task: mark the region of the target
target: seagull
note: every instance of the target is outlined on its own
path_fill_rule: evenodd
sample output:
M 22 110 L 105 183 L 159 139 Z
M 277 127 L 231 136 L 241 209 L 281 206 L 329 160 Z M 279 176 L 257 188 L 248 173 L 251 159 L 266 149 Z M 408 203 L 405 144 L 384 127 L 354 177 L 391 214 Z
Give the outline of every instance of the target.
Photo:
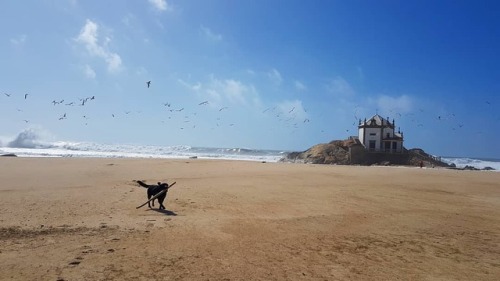
M 150 88 L 151 81 L 147 81 L 146 83 L 148 88 Z
M 198 104 L 199 105 L 207 105 L 208 103 L 208 101 L 205 101 Z
M 218 110 L 221 111 L 225 109 L 228 109 L 228 107 L 223 107 Z
M 295 107 L 294 107 L 287 113 L 290 113 L 294 111 L 295 109 Z
M 30 121 L 28 120 L 22 120 L 26 123 L 28 123 Z
M 9 97 L 11 96 L 11 94 L 4 93 L 4 96 L 5 94 L 8 98 Z
M 28 94 L 25 94 L 24 99 L 27 99 Z

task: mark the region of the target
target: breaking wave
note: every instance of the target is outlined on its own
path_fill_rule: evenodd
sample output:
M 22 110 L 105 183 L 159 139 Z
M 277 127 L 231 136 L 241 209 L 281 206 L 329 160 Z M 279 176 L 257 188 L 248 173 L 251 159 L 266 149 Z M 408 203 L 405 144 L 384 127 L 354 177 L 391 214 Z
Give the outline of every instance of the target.
M 46 141 L 46 139 L 40 131 L 32 129 L 27 129 L 19 134 L 4 147 L 0 147 L 0 154 L 12 153 L 22 157 L 93 157 L 116 158 L 190 158 L 192 157 L 210 159 L 241 160 L 276 162 L 287 152 L 282 151 L 239 148 L 225 148 L 193 147 L 184 145 L 166 146 L 123 144 L 104 144 L 89 142 Z

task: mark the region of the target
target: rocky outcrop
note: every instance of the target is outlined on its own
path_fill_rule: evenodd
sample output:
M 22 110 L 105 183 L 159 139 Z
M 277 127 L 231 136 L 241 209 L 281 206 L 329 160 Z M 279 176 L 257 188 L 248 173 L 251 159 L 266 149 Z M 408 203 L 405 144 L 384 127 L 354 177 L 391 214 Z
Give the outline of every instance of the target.
M 438 158 L 426 153 L 421 149 L 416 149 L 404 150 L 403 153 L 367 153 L 363 146 L 354 140 L 350 139 L 348 140 L 336 140 L 329 143 L 316 145 L 303 152 L 293 152 L 288 154 L 279 161 L 282 162 L 306 163 L 317 164 L 329 164 L 352 165 L 403 165 L 418 166 L 421 164 L 427 167 L 452 167 Z
M 301 163 L 322 164 L 341 164 L 346 165 L 350 164 L 349 159 L 349 149 L 343 141 L 333 141 L 326 144 L 319 144 L 312 147 L 305 151 L 301 152 L 294 152 L 290 153 L 284 157 L 279 161 L 283 162 L 297 162 Z
M 416 166 L 420 165 L 421 161 L 423 165 L 423 166 L 430 167 L 435 167 L 433 166 L 442 167 L 455 167 L 454 163 L 451 165 L 444 162 L 438 157 L 433 156 L 426 153 L 422 149 L 418 148 L 416 148 L 408 150 L 408 158 L 407 165 Z

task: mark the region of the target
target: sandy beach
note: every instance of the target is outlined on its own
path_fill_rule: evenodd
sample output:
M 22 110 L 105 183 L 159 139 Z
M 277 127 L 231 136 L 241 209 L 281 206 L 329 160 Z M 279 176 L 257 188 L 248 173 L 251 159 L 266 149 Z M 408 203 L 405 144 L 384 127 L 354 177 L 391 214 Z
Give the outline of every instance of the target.
M 500 275 L 500 173 L 494 172 L 412 168 L 333 166 L 192 159 L 186 160 L 86 158 L 25 158 L 3 157 L 0 161 L 0 280 L 497 280 Z M 133 180 L 177 182 L 169 191 L 165 204 L 167 210 L 136 208 L 147 200 L 146 189 L 137 185 Z

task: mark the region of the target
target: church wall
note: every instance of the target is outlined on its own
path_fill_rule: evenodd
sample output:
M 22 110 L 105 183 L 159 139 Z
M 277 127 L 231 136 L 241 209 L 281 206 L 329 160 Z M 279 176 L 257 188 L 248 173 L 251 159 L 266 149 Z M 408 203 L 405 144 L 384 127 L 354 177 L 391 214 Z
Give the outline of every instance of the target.
M 370 141 L 375 141 L 375 151 L 379 151 L 381 147 L 381 129 L 379 128 L 365 128 L 365 140 L 364 144 L 367 149 L 370 149 Z

